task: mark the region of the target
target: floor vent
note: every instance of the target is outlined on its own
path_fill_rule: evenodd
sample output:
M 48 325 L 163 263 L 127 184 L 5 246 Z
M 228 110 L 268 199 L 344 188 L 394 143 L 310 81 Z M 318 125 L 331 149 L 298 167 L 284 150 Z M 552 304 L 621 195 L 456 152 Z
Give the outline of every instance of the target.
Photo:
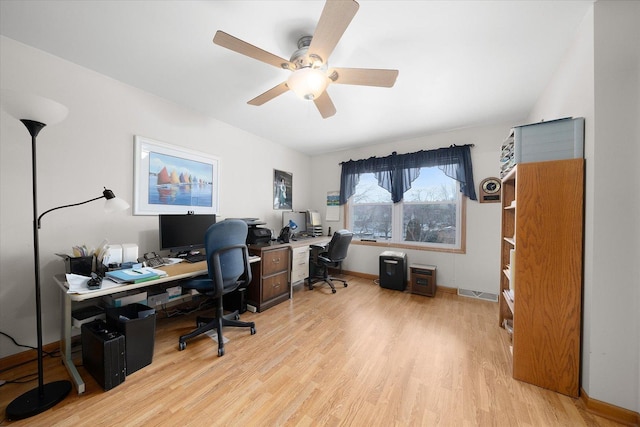
M 486 300 L 488 301 L 497 302 L 498 298 L 497 294 L 490 293 L 486 292 L 476 291 L 458 288 L 458 295 L 468 297 Z

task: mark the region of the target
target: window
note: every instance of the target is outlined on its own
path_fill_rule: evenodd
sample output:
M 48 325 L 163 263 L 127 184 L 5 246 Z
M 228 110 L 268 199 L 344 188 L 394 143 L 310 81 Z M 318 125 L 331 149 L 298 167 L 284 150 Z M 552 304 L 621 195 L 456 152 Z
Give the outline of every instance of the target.
M 464 246 L 462 228 L 462 210 L 464 205 L 458 182 L 444 174 L 438 167 L 421 167 L 417 178 L 411 184 L 411 188 L 403 193 L 402 200 L 394 204 L 390 192 L 379 186 L 375 173 L 361 173 L 353 195 L 348 199 L 348 226 L 354 233 L 354 238 L 366 241 L 373 240 L 377 242 L 394 243 L 406 246 L 445 250 L 460 251 Z
M 345 209 L 348 225 L 362 241 L 371 240 L 389 246 L 416 248 L 424 248 L 463 253 L 465 246 L 464 237 L 465 199 L 477 200 L 474 187 L 470 144 L 404 154 L 393 153 L 388 156 L 342 162 L 339 203 L 351 209 Z

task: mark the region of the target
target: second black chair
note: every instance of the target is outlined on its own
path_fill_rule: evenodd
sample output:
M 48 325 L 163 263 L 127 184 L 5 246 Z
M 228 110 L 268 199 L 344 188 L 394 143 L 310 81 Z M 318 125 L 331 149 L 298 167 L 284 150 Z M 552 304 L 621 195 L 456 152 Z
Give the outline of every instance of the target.
M 224 345 L 222 331 L 223 326 L 249 327 L 252 335 L 256 333 L 254 322 L 240 322 L 238 311 L 225 315 L 223 309 L 223 296 L 249 284 L 252 278 L 246 241 L 248 228 L 246 222 L 239 220 L 225 220 L 210 226 L 204 237 L 208 271 L 208 278 L 195 279 L 182 283 L 182 289 L 193 289 L 202 294 L 214 299 L 216 305 L 215 318 L 196 317 L 197 329 L 188 334 L 179 337 L 179 350 L 185 350 L 187 340 L 214 329 L 217 330 L 218 348 L 218 356 L 224 356 Z
M 322 281 L 326 283 L 330 286 L 332 293 L 337 293 L 333 281 L 339 281 L 343 283 L 345 288 L 348 285 L 346 280 L 332 277 L 328 273 L 328 268 L 331 267 L 335 268 L 340 266 L 342 261 L 346 258 L 348 249 L 353 236 L 351 232 L 345 229 L 334 232 L 331 240 L 327 246 L 311 245 L 311 251 L 310 262 L 315 272 L 308 280 L 309 289 L 312 290 L 315 282 Z

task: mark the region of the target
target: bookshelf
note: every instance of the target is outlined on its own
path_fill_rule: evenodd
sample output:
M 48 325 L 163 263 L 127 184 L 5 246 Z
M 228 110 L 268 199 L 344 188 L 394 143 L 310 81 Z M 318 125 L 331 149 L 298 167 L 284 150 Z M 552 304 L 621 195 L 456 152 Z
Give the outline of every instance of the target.
M 512 329 L 511 341 L 513 378 L 577 398 L 579 391 L 583 237 L 584 159 L 570 159 L 517 164 L 502 180 L 502 216 L 501 233 L 499 319 L 500 326 Z

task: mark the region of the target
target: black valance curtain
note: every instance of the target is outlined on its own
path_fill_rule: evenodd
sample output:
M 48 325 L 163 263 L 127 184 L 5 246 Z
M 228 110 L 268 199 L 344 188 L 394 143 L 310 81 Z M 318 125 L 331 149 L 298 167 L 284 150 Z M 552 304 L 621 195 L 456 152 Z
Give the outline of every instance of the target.
M 394 203 L 401 201 L 404 193 L 411 188 L 411 183 L 419 176 L 420 168 L 437 166 L 448 176 L 460 183 L 460 191 L 472 200 L 477 200 L 473 178 L 470 150 L 471 145 L 459 146 L 455 145 L 448 148 L 442 148 L 434 150 L 423 150 L 413 153 L 399 155 L 395 153 L 385 157 L 373 157 L 356 161 L 352 160 L 342 163 L 342 167 L 340 187 L 340 204 L 344 205 L 355 192 L 361 173 L 374 173 L 380 186 L 390 192 Z

